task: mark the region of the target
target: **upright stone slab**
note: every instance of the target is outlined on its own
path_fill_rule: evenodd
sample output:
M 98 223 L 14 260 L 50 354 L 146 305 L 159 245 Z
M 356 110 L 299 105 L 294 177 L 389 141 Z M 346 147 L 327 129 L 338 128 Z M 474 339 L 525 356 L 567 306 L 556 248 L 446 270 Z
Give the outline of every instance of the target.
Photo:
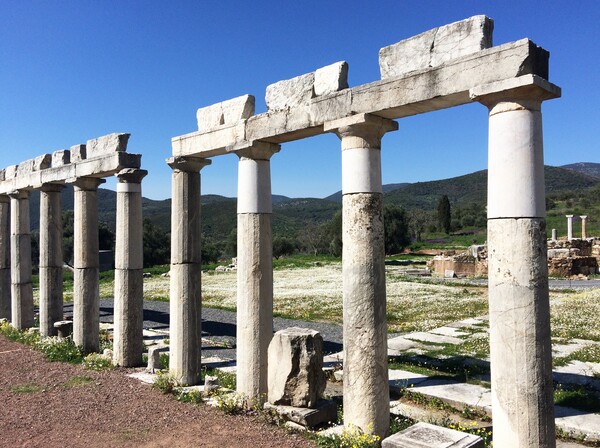
M 268 400 L 270 404 L 314 408 L 325 390 L 326 380 L 323 370 L 323 341 L 320 333 L 315 330 L 292 327 L 276 332 L 273 337 L 268 349 L 269 366 L 268 371 Z
M 11 243 L 10 232 L 10 198 L 6 195 L 0 195 L 0 319 L 4 318 L 11 321 L 11 268 L 10 247 Z
M 131 169 L 121 170 L 117 175 L 118 180 L 117 189 L 117 204 L 115 258 L 115 295 L 113 357 L 113 364 L 127 367 L 138 366 L 142 364 L 142 354 L 144 350 L 143 337 L 143 231 L 142 208 L 141 181 L 147 174 L 147 170 Z
M 193 385 L 200 383 L 201 363 L 201 229 L 200 206 L 200 169 L 210 164 L 210 160 L 190 157 L 175 157 L 166 161 L 173 170 L 172 179 L 171 263 L 170 281 L 170 372 L 182 385 Z
M 99 251 L 97 189 L 105 181 L 101 179 L 84 177 L 73 180 L 74 190 L 74 295 L 73 318 L 73 340 L 86 353 L 99 351 Z
M 560 96 L 560 89 L 539 78 L 525 76 L 516 79 L 472 89 L 471 97 L 489 107 L 488 239 L 490 354 L 491 368 L 494 446 L 521 448 L 551 448 L 555 446 L 555 437 L 551 350 L 546 237 L 541 101 Z
M 413 71 L 439 66 L 447 61 L 472 54 L 492 46 L 493 21 L 485 16 L 481 15 L 433 29 L 381 49 L 379 53 L 379 60 L 381 79 L 385 79 L 403 75 Z
M 64 186 L 60 184 L 46 184 L 41 187 L 40 198 L 40 225 L 39 298 L 40 335 L 45 336 L 57 336 L 57 330 L 54 325 L 55 322 L 62 321 L 63 317 L 63 250 L 62 241 L 63 237 L 61 195 Z
M 279 145 L 257 142 L 251 146 L 236 153 L 240 158 L 238 167 L 237 240 L 237 323 L 236 327 L 237 339 L 237 392 L 255 400 L 262 400 L 267 393 L 267 352 L 273 333 L 273 280 L 272 257 L 272 234 L 271 223 L 272 209 L 270 171 L 270 157 L 280 150 Z
M 344 408 L 344 426 L 354 425 L 383 437 L 387 435 L 389 427 L 389 393 L 387 359 L 387 338 L 383 204 L 381 174 L 381 138 L 387 132 L 397 129 L 397 123 L 371 115 L 358 114 L 353 116 L 324 124 L 324 131 L 334 132 L 342 139 L 343 242 L 342 266 L 343 284 Z
M 11 321 L 14 327 L 22 330 L 32 327 L 34 322 L 34 310 L 32 280 L 31 243 L 29 209 L 29 190 L 21 190 L 10 194 L 11 200 L 11 287 L 12 294 L 11 307 Z

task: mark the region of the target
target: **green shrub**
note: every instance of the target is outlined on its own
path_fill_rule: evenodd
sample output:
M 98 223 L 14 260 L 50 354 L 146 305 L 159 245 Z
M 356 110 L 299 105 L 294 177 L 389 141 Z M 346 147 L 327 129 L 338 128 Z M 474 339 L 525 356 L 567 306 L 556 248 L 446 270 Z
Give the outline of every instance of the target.
M 43 353 L 48 360 L 66 362 L 77 364 L 82 362 L 84 356 L 80 348 L 75 344 L 71 338 L 66 338 L 62 339 L 57 337 L 49 337 L 40 339 L 33 347 Z
M 344 428 L 341 434 L 329 435 L 320 435 L 317 439 L 317 446 L 320 448 L 378 448 L 380 445 L 380 437 L 376 435 L 365 432 L 357 426 L 351 426 L 347 428 Z
M 97 353 L 89 353 L 83 360 L 83 367 L 88 370 L 98 371 L 102 371 L 112 369 L 113 365 L 111 359 L 101 354 Z
M 171 375 L 167 372 L 159 372 L 153 384 L 153 387 L 159 390 L 165 394 L 174 394 L 177 389 L 179 385 L 178 381 Z

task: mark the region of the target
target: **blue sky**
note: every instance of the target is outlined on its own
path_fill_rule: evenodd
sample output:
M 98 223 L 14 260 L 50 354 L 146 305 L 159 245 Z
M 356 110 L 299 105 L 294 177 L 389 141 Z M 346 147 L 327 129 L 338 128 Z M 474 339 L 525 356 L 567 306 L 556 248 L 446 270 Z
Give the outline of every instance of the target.
M 170 170 L 163 161 L 171 155 L 170 138 L 196 130 L 195 109 L 247 93 L 256 96 L 257 113 L 265 111 L 264 94 L 267 84 L 306 73 L 339 60 L 348 60 L 350 87 L 379 80 L 378 49 L 424 31 L 482 13 L 495 20 L 494 46 L 526 37 L 550 51 L 550 81 L 562 87 L 564 97 L 544 103 L 545 161 L 551 165 L 600 161 L 598 139 L 600 100 L 599 74 L 600 4 L 597 0 L 497 1 L 472 0 L 318 1 L 182 1 L 0 0 L 0 168 L 113 132 L 131 132 L 129 151 L 143 154 L 142 165 L 151 172 L 144 182 L 144 195 L 156 199 L 170 197 Z M 487 168 L 487 111 L 481 104 L 470 105 L 399 120 L 400 129 L 383 138 L 383 183 L 415 182 L 452 177 Z M 331 134 L 284 145 L 272 161 L 273 193 L 295 197 L 325 197 L 341 188 L 339 139 Z M 237 156 L 229 155 L 215 158 L 212 165 L 203 169 L 202 192 L 236 196 Z

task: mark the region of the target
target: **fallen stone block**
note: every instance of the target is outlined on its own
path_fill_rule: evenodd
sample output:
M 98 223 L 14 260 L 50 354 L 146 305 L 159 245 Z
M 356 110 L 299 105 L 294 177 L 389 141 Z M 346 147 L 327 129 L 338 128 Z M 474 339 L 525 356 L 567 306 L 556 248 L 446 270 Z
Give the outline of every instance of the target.
M 318 331 L 293 327 L 276 332 L 268 348 L 268 400 L 271 404 L 301 407 L 314 407 L 324 391 L 326 384 L 326 378 L 322 369 L 323 365 L 323 339 Z
M 86 146 L 87 158 L 92 158 L 110 154 L 114 152 L 125 152 L 126 150 L 130 134 L 126 133 L 113 133 L 94 139 L 88 140 Z
M 325 423 L 331 423 L 336 421 L 337 417 L 337 406 L 335 402 L 330 400 L 319 400 L 316 404 L 315 408 L 296 407 L 292 406 L 278 405 L 274 405 L 270 403 L 265 403 L 263 407 L 267 410 L 274 410 L 280 416 L 286 420 L 294 422 L 307 428 L 313 428 Z
M 484 443 L 481 437 L 442 427 L 426 423 L 420 422 L 383 440 L 382 444 L 382 448 L 480 448 L 484 447 Z
M 381 79 L 385 79 L 400 76 L 410 72 L 431 67 L 436 67 L 447 61 L 472 54 L 492 46 L 493 21 L 488 17 L 480 15 L 430 30 L 418 35 L 381 49 L 379 53 L 379 60 Z
M 58 150 L 52 153 L 51 167 L 58 167 L 66 165 L 70 163 L 71 159 L 71 154 L 69 150 Z
M 205 107 L 197 109 L 197 115 L 198 131 L 210 130 L 218 127 L 224 125 L 234 124 L 250 117 L 255 114 L 255 98 L 251 95 L 245 95 Z

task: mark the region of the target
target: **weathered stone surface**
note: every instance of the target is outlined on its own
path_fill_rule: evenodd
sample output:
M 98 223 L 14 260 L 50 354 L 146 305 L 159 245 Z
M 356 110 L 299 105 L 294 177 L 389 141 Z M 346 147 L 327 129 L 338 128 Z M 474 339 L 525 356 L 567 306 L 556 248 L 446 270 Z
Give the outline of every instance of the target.
M 43 169 L 49 168 L 53 157 L 49 154 L 44 154 L 33 159 L 27 160 L 19 164 L 17 170 L 17 176 L 23 176 L 33 172 L 42 170 Z
M 72 334 L 73 330 L 73 321 L 69 320 L 65 320 L 63 321 L 58 321 L 53 324 L 54 327 L 57 331 L 57 336 L 60 338 L 64 338 L 68 337 Z
M 315 78 L 314 72 L 298 76 L 288 80 L 283 80 L 267 86 L 265 99 L 268 110 L 282 110 L 308 104 L 314 95 L 313 89 Z
M 348 65 L 346 61 L 342 61 L 320 68 L 315 71 L 314 84 L 314 92 L 315 96 L 325 95 L 336 92 L 340 90 L 348 88 Z
M 216 376 L 205 375 L 204 382 L 204 388 L 203 392 L 207 395 L 214 391 L 219 389 L 220 385 L 219 382 L 219 378 Z
M 88 140 L 86 146 L 87 158 L 92 158 L 97 157 L 115 152 L 125 152 L 127 148 L 127 144 L 130 136 L 128 133 L 114 133 L 94 139 Z
M 76 163 L 74 162 L 79 162 L 86 159 L 87 158 L 87 154 L 86 145 L 82 144 L 73 145 L 70 149 L 71 158 L 71 162 Z
M 276 411 L 278 415 L 289 421 L 291 421 L 307 428 L 314 428 L 321 424 L 334 422 L 337 418 L 337 406 L 335 402 L 327 400 L 319 400 L 314 408 L 308 408 L 280 405 L 274 405 L 269 403 L 265 403 L 264 408 L 268 410 L 272 409 Z
M 207 131 L 225 125 L 231 125 L 248 118 L 254 114 L 255 110 L 255 98 L 251 95 L 245 95 L 202 108 L 197 109 L 197 115 L 198 129 L 201 131 Z
M 440 27 L 431 30 L 389 46 L 382 48 L 379 53 L 379 64 L 382 79 L 403 75 L 413 71 L 431 67 L 436 67 L 447 61 L 472 54 L 492 46 L 493 21 L 487 17 L 481 15 Z
M 150 373 L 154 373 L 162 368 L 161 361 L 160 362 L 161 347 L 157 346 L 149 347 L 148 354 L 148 362 L 146 372 Z
M 114 353 L 113 364 L 125 367 L 134 367 L 142 364 L 142 354 L 144 346 L 143 339 L 143 269 L 115 269 L 114 320 L 113 345 Z
M 382 448 L 481 448 L 485 446 L 481 437 L 434 425 L 428 423 L 420 422 L 410 427 L 383 440 L 382 444 Z
M 59 150 L 52 153 L 52 157 L 51 164 L 52 167 L 57 167 L 66 165 L 70 163 L 71 161 L 71 152 L 68 150 Z
M 3 182 L 5 179 L 5 169 L 0 169 L 0 182 Z
M 7 167 L 6 167 L 4 171 L 4 174 L 5 180 L 10 180 L 15 178 L 17 173 L 17 169 L 18 169 L 17 165 L 11 165 Z
M 272 404 L 288 405 L 298 407 L 314 407 L 325 389 L 326 379 L 322 370 L 323 354 L 322 348 L 323 342 L 321 334 L 314 330 L 293 327 L 276 332 L 269 346 L 268 353 L 268 390 L 268 401 Z

